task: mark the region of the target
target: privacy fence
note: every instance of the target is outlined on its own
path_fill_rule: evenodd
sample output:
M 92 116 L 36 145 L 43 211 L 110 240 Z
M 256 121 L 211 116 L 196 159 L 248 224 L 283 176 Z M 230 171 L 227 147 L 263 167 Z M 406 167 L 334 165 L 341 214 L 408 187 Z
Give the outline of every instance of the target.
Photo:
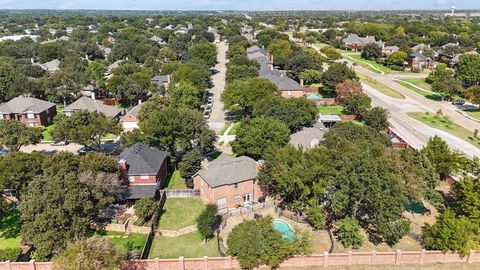
M 409 252 L 397 250 L 396 252 L 356 252 L 315 254 L 308 256 L 299 256 L 293 257 L 283 262 L 280 267 L 315 267 L 357 265 L 393 265 L 416 264 L 439 263 L 480 263 L 480 254 L 472 250 L 469 255 L 462 255 L 454 252 L 428 251 L 423 250 L 419 251 L 409 251 Z M 235 258 L 230 257 L 214 257 L 192 258 L 164 259 L 142 260 L 131 260 L 124 269 L 127 270 L 175 270 L 198 269 L 239 269 L 239 263 Z M 0 270 L 52 270 L 52 263 L 29 261 L 31 262 L 6 262 L 0 263 Z

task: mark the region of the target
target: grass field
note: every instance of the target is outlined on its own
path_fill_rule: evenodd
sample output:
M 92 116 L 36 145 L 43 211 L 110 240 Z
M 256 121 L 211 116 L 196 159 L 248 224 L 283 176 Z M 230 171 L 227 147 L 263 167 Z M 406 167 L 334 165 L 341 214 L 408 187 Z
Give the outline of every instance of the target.
M 477 120 L 478 121 L 480 121 L 480 110 L 476 109 L 478 110 L 468 110 L 466 111 L 468 115 Z
M 402 94 L 383 84 L 372 78 L 359 73 L 357 73 L 358 76 L 362 82 L 382 93 L 393 98 L 403 99 L 406 97 L 402 95 Z
M 434 100 L 441 100 L 441 96 L 440 95 L 429 92 L 430 90 L 431 92 L 431 86 L 422 79 L 418 78 L 406 78 L 408 79 L 403 79 L 396 81 L 399 84 L 406 88 L 423 96 L 429 99 Z M 427 91 L 424 91 L 413 86 L 410 84 L 412 84 L 425 90 Z
M 475 146 L 480 148 L 480 139 L 474 137 L 473 132 L 470 131 L 459 125 L 455 123 L 446 116 L 440 115 L 427 114 L 422 112 L 413 112 L 408 114 L 409 116 L 427 125 L 449 133 L 470 143 Z
M 0 217 L 0 249 L 7 248 L 20 248 L 21 244 L 19 214 L 17 210 L 12 209 L 4 215 Z
M 385 66 L 374 61 L 370 60 L 363 59 L 360 55 L 346 55 L 345 58 L 351 60 L 355 62 L 361 66 L 366 68 L 376 73 L 377 73 L 381 74 L 382 72 L 386 74 L 393 72 L 393 70 Z
M 215 238 L 211 239 L 204 244 L 203 240 L 198 232 L 194 232 L 178 237 L 167 237 L 155 236 L 152 245 L 149 256 L 149 258 L 158 258 L 162 259 L 171 258 L 177 258 L 181 256 L 188 258 L 200 258 L 204 256 L 215 257 L 220 256 L 217 249 L 217 239 Z
M 190 226 L 196 224 L 196 218 L 205 207 L 203 203 L 200 198 L 193 197 L 191 198 L 171 198 L 167 199 L 162 213 L 160 217 L 159 229 L 164 230 L 175 230 Z
M 340 105 L 322 105 L 318 107 L 318 113 L 325 114 L 332 114 L 343 115 L 345 114 L 344 107 Z
M 186 188 L 185 180 L 181 177 L 180 172 L 177 170 L 173 172 L 174 173 L 168 175 L 166 179 L 166 184 L 167 188 L 172 189 L 182 189 Z
M 127 235 L 125 233 L 108 231 L 109 232 L 97 232 L 97 234 L 106 237 L 113 245 L 119 249 L 125 250 L 125 251 L 134 249 L 138 250 L 142 250 L 147 238 L 147 235 L 135 233 L 131 233 Z

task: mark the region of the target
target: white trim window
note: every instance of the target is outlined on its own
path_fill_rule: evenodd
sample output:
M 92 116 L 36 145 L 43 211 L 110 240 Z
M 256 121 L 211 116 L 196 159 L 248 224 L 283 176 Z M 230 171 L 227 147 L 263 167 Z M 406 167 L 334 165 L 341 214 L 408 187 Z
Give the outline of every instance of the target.
M 141 178 L 143 180 L 148 180 L 149 178 L 149 176 L 147 175 L 141 175 L 140 179 Z
M 129 183 L 134 182 L 134 176 L 129 176 L 128 178 L 128 182 L 131 182 Z
M 30 119 L 34 119 L 35 117 L 34 113 L 32 112 L 27 112 L 27 118 Z
M 247 193 L 242 196 L 243 197 L 243 201 L 246 203 L 250 202 L 251 200 L 251 194 L 249 193 Z

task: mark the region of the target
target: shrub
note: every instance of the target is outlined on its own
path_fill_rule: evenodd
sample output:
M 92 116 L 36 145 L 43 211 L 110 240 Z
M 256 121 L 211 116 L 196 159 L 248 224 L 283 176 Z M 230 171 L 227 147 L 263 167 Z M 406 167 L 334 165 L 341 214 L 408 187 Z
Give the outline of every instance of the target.
M 200 214 L 196 219 L 197 223 L 197 227 L 199 232 L 204 240 L 205 240 L 214 236 L 215 231 L 217 228 L 221 220 L 221 218 L 217 213 L 217 206 L 214 204 L 208 204 L 206 207 Z
M 8 248 L 4 249 L 0 249 L 0 262 L 3 261 L 17 261 L 21 253 L 21 249 L 19 248 Z
M 139 219 L 140 222 L 140 220 L 144 222 L 154 215 L 154 213 L 158 210 L 159 204 L 159 202 L 154 200 L 155 199 L 147 198 L 142 198 L 136 202 L 134 206 L 135 214 Z
M 362 244 L 364 240 L 362 236 L 359 232 L 360 226 L 357 220 L 351 217 L 346 217 L 337 223 L 338 227 L 335 232 L 342 245 L 347 248 L 351 246 L 355 249 L 359 248 Z

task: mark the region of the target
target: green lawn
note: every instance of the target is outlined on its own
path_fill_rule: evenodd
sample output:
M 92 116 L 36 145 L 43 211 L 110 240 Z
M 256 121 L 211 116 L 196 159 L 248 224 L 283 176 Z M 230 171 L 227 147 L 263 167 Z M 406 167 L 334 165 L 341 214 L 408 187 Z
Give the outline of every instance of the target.
M 415 92 L 429 99 L 434 100 L 441 100 L 441 96 L 437 94 L 429 92 L 430 90 L 431 92 L 431 85 L 425 82 L 424 79 L 418 78 L 405 78 L 407 79 L 403 79 L 396 81 L 399 84 L 410 90 Z M 421 88 L 419 89 L 409 84 L 410 83 Z M 427 91 L 423 91 L 421 89 L 422 89 L 426 90 Z M 410 82 L 408 83 L 405 82 Z
M 99 234 L 109 239 L 110 242 L 116 247 L 125 251 L 134 249 L 141 250 L 142 250 L 147 238 L 147 235 L 135 233 L 125 234 L 126 233 L 108 231 L 106 232 L 100 232 Z
M 21 244 L 20 228 L 19 215 L 18 210 L 12 209 L 2 216 L 0 216 L 0 249 L 7 248 L 20 248 Z
M 228 135 L 236 135 L 236 133 L 240 125 L 240 122 L 236 122 L 238 123 L 235 123 L 230 131 L 229 131 Z
M 158 258 L 162 259 L 171 258 L 177 258 L 181 256 L 188 258 L 200 258 L 204 256 L 215 257 L 220 256 L 217 247 L 217 239 L 213 238 L 204 244 L 202 239 L 198 232 L 194 232 L 178 237 L 167 237 L 155 236 L 152 245 L 149 256 L 149 258 Z
M 168 175 L 166 179 L 166 187 L 170 189 L 182 189 L 186 188 L 185 180 L 181 177 L 180 172 L 177 170 L 170 174 Z
M 429 114 L 422 112 L 413 112 L 408 114 L 409 116 L 427 125 L 449 133 L 468 142 L 477 147 L 480 147 L 480 139 L 474 137 L 472 132 L 459 125 L 455 123 L 450 119 L 446 116 L 440 115 Z
M 480 121 L 480 110 L 476 109 L 478 110 L 468 110 L 466 111 L 468 115 L 479 121 Z
M 402 95 L 402 94 L 383 84 L 372 78 L 359 73 L 357 73 L 358 76 L 362 82 L 382 93 L 393 98 L 403 99 L 406 97 Z
M 196 218 L 205 207 L 202 201 L 199 197 L 194 197 L 190 198 L 171 198 L 167 199 L 164 208 L 160 217 L 159 229 L 164 230 L 175 230 L 190 226 L 196 224 Z
M 376 73 L 377 73 L 381 74 L 382 72 L 386 74 L 389 73 L 393 72 L 393 70 L 385 66 L 374 61 L 370 60 L 363 59 L 360 55 L 346 55 L 344 57 L 355 62 L 361 66 L 366 68 Z
M 51 124 L 51 125 L 45 127 L 45 130 L 43 132 L 43 141 L 53 141 L 53 138 L 51 134 L 53 129 L 55 126 L 55 124 Z
M 431 85 L 426 82 L 425 79 L 421 78 L 402 78 L 401 80 L 409 82 L 419 87 L 428 91 L 432 91 L 431 89 Z
M 345 114 L 344 107 L 340 105 L 320 105 L 318 108 L 318 113 L 325 114 L 332 114 L 343 115 Z

